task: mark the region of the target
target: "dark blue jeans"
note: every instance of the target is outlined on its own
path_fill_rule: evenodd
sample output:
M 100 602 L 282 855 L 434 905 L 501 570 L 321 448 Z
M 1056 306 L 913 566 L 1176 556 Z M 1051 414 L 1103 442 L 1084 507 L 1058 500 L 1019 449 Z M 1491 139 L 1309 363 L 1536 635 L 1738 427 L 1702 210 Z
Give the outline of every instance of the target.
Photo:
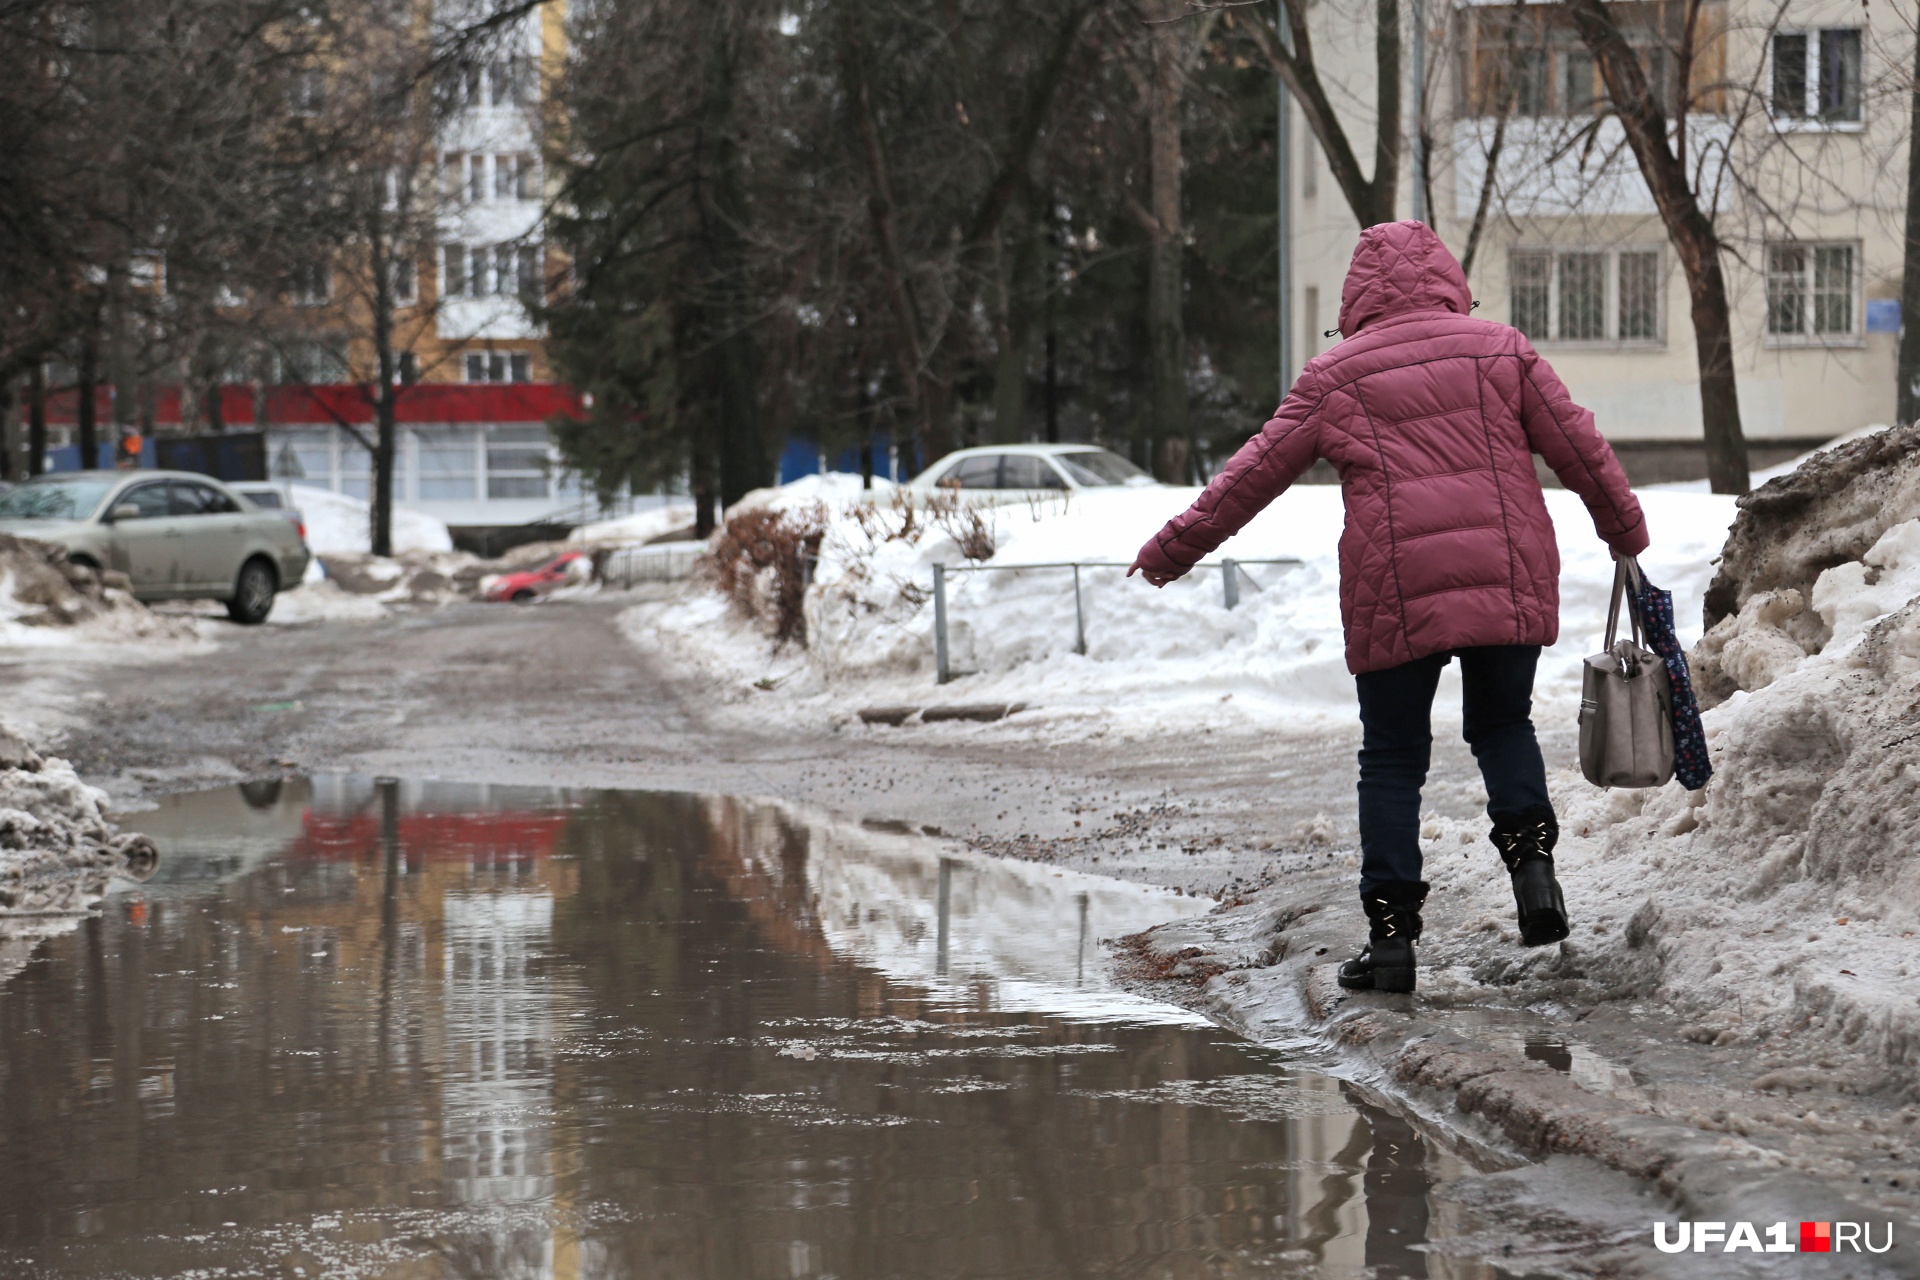
M 1359 822 L 1362 848 L 1361 891 L 1364 895 L 1386 882 L 1422 880 L 1422 855 L 1419 838 L 1421 790 L 1429 768 L 1431 744 L 1430 712 L 1441 671 L 1454 656 L 1462 666 L 1464 736 L 1480 767 L 1489 799 L 1488 814 L 1496 819 L 1549 803 L 1543 761 L 1529 713 L 1539 645 L 1467 648 L 1356 676 L 1363 736 L 1359 760 Z

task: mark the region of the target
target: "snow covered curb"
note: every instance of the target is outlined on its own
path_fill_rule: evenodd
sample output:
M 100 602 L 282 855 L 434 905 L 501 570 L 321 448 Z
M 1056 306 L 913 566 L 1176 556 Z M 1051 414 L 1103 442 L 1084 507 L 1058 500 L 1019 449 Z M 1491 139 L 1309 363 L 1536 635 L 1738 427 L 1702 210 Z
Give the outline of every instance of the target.
M 146 835 L 122 832 L 105 816 L 106 792 L 83 783 L 68 760 L 42 756 L 5 729 L 0 727 L 0 980 L 23 964 L 40 939 L 72 928 L 104 893 L 113 876 L 146 877 L 158 863 L 156 847 Z

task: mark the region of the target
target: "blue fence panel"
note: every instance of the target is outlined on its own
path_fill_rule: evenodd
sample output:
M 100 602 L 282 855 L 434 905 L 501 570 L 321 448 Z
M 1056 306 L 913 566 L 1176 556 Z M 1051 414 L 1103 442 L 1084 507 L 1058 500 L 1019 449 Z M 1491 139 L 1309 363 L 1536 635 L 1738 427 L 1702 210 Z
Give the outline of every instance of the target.
M 819 446 L 809 438 L 790 438 L 780 458 L 777 483 L 782 484 L 821 472 L 822 455 Z M 920 471 L 922 464 L 910 444 L 903 444 L 896 462 L 898 476 L 889 475 L 891 438 L 890 433 L 880 432 L 874 435 L 872 445 L 875 476 L 905 481 Z M 858 446 L 849 446 L 827 459 L 827 470 L 857 475 L 861 469 L 861 452 Z

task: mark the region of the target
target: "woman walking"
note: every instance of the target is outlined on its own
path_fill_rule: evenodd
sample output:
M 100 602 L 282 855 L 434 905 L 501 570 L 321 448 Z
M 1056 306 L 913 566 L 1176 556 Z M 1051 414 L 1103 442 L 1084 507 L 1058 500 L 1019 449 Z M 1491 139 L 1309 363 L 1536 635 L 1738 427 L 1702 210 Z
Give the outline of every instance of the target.
M 1355 675 L 1364 741 L 1359 755 L 1360 895 L 1370 925 L 1368 945 L 1339 971 L 1343 987 L 1402 992 L 1414 990 L 1415 952 L 1427 890 L 1419 844 L 1419 805 L 1431 755 L 1430 711 L 1440 672 L 1456 656 L 1462 664 L 1464 733 L 1486 782 L 1492 841 L 1512 878 L 1523 946 L 1565 939 L 1570 928 L 1552 857 L 1558 832 L 1530 714 L 1534 673 L 1541 648 L 1557 640 L 1559 562 L 1554 532 L 1531 456 L 1537 452 L 1588 508 L 1597 532 L 1617 557 L 1638 554 L 1649 544 L 1643 515 L 1608 444 L 1524 336 L 1507 325 L 1475 319 L 1465 274 L 1435 233 L 1421 222 L 1397 222 L 1362 231 L 1343 289 L 1339 328 L 1345 340 L 1308 363 L 1273 419 L 1231 459 L 1194 503 L 1145 544 L 1132 566 L 1157 587 L 1181 577 L 1284 491 L 1320 457 L 1341 475 L 1347 517 L 1340 543 L 1341 598 L 1348 667 Z

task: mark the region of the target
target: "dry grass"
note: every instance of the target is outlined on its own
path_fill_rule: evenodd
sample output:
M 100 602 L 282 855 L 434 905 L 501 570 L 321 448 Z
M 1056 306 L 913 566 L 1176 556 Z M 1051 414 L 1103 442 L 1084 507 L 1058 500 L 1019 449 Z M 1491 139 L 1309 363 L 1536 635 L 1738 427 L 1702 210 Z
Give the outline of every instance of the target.
M 828 513 L 821 503 L 785 511 L 761 507 L 738 513 L 729 518 L 716 537 L 705 561 L 719 590 L 744 612 L 767 628 L 777 645 L 793 641 L 806 645 L 805 594 L 828 522 Z

